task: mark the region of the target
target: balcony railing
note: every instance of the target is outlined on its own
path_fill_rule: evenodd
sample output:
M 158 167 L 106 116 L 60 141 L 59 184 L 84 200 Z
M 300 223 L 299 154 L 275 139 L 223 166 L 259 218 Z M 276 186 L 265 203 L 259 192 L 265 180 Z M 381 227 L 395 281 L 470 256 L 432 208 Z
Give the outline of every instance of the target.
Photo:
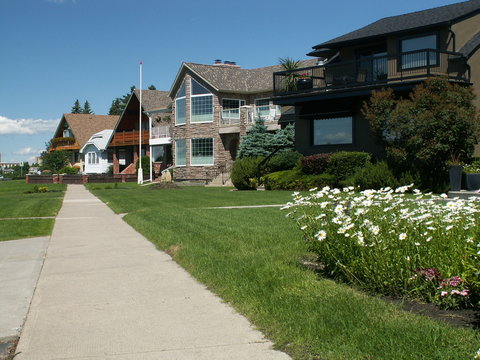
M 70 150 L 77 150 L 80 148 L 79 145 L 73 137 L 63 137 L 59 138 L 55 138 L 51 139 L 51 145 L 49 149 L 50 153 L 51 151 Z
M 461 54 L 452 52 L 445 52 L 429 49 L 420 50 L 382 56 L 363 57 L 353 61 L 345 61 L 287 71 L 273 73 L 274 81 L 274 96 L 284 96 L 304 93 L 341 90 L 345 89 L 405 82 L 424 79 L 433 76 L 444 76 L 455 82 L 470 83 L 469 75 L 464 59 Z
M 163 138 L 167 138 L 171 136 L 170 133 L 170 127 L 168 126 L 159 126 L 157 127 L 153 127 L 151 130 L 151 138 L 154 139 Z
M 130 131 L 123 131 L 115 132 L 112 141 L 110 142 L 110 146 L 118 146 L 135 145 L 139 145 L 139 131 L 134 130 Z M 142 130 L 142 144 L 149 144 L 149 130 Z

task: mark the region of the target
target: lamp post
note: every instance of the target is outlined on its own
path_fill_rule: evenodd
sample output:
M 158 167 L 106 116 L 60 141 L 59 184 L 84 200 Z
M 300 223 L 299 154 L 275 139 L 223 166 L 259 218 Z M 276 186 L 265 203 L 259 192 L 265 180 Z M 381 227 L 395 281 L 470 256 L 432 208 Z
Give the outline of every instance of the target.
M 142 61 L 140 61 L 140 79 L 139 83 L 140 88 L 139 93 L 139 150 L 138 159 L 139 163 L 138 172 L 138 184 L 142 184 L 143 182 L 143 172 L 141 159 L 142 139 Z

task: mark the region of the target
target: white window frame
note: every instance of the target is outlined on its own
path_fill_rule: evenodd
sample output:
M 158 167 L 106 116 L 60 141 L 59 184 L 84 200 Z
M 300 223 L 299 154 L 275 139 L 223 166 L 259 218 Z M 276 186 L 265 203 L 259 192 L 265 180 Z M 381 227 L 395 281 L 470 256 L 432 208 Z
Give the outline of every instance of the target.
M 244 99 L 224 98 L 222 99 L 222 118 L 225 119 L 240 119 L 240 108 L 243 106 L 245 106 L 245 102 L 246 103 Z M 226 100 L 231 101 L 237 101 L 238 103 L 238 112 L 238 117 L 234 116 L 228 116 L 224 116 L 224 112 L 227 111 L 228 111 L 230 115 L 231 115 L 231 109 L 226 110 L 225 111 L 223 102 Z M 234 110 L 236 109 L 234 108 L 232 109 Z
M 267 105 L 263 105 L 259 106 L 257 104 L 258 101 L 266 100 L 268 101 L 268 112 L 266 115 L 260 115 L 260 116 L 263 120 L 267 120 L 270 114 L 270 99 L 268 98 L 258 98 L 256 99 L 255 100 L 255 110 L 254 114 L 256 119 L 259 115 L 259 108 L 264 107 L 266 107 Z
M 192 124 L 211 123 L 214 121 L 214 117 L 215 107 L 213 94 L 209 92 L 210 93 L 203 94 L 193 95 L 192 91 L 193 85 L 192 86 L 192 81 L 196 82 L 203 87 L 208 91 L 204 86 L 194 79 L 190 78 L 190 90 L 191 88 L 190 95 L 190 123 Z M 192 113 L 193 107 L 193 101 L 191 101 L 195 98 L 199 98 L 201 97 L 211 97 L 212 99 L 212 105 L 211 120 L 205 121 L 192 121 L 193 117 Z
M 87 163 L 90 165 L 95 165 L 99 164 L 99 158 L 96 152 L 88 152 L 87 155 Z
M 185 81 L 184 81 L 177 92 L 175 99 L 175 126 L 178 126 L 185 125 L 187 121 L 186 116 L 187 118 L 187 114 L 186 107 L 187 109 L 187 104 L 186 87 L 185 90 L 185 96 L 182 96 L 178 97 L 178 95 L 180 91 L 185 84 Z M 184 100 L 185 102 L 185 114 L 184 122 L 180 123 L 178 123 L 178 110 L 177 112 L 178 107 L 177 102 L 179 100 Z
M 175 142 L 175 167 L 184 167 L 186 166 L 187 154 L 187 140 L 186 138 L 182 138 L 182 139 L 176 139 Z M 180 165 L 177 163 L 178 159 L 178 141 L 182 141 L 183 140 L 185 143 L 185 164 L 180 164 Z
M 215 139 L 213 138 L 191 138 L 190 141 L 190 166 L 214 166 L 215 162 Z M 212 139 L 212 163 L 210 164 L 193 164 L 192 162 L 193 144 L 193 140 L 197 140 L 195 139 Z

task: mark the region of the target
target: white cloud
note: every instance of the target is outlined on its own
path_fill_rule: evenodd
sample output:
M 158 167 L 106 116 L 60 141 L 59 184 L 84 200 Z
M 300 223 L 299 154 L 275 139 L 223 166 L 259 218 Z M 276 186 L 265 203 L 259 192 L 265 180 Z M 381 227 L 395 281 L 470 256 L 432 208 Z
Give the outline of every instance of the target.
M 1 116 L 0 117 L 0 135 L 13 134 L 23 134 L 30 135 L 35 134 L 41 132 L 53 132 L 56 128 L 60 120 L 58 119 L 51 120 L 35 119 L 11 119 Z
M 43 150 L 34 149 L 30 147 L 27 147 L 13 152 L 13 154 L 20 155 L 36 155 L 40 154 Z

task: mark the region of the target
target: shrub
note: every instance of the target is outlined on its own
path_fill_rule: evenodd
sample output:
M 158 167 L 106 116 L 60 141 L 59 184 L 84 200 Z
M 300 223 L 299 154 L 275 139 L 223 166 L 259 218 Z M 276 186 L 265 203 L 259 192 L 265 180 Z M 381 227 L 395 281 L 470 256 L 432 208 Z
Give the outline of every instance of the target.
M 301 158 L 301 170 L 306 174 L 313 174 L 311 175 L 320 174 L 326 172 L 330 156 L 333 154 L 329 153 L 324 153 L 322 154 L 318 154 L 307 156 Z
M 294 168 L 299 160 L 303 156 L 299 152 L 293 151 L 287 151 L 289 152 L 284 152 L 274 156 L 267 162 L 266 167 L 268 170 L 268 172 L 276 172 L 284 170 L 290 170 Z
M 348 178 L 343 183 L 343 185 L 348 186 L 353 186 L 358 187 L 362 190 L 371 189 L 378 189 L 386 187 L 396 187 L 399 185 L 397 180 L 388 166 L 386 162 L 382 161 L 375 164 L 368 163 L 365 167 L 357 169 L 353 175 Z
M 64 167 L 59 170 L 59 174 L 77 174 L 79 170 L 79 168 L 75 167 L 65 166 L 67 167 Z
M 336 176 L 337 180 L 341 181 L 346 179 L 350 176 L 354 174 L 357 169 L 365 167 L 366 165 L 370 163 L 371 155 L 365 152 L 352 152 L 342 151 L 331 154 L 328 160 L 327 172 Z
M 316 187 L 320 188 L 326 186 L 332 186 L 335 184 L 336 180 L 334 176 L 326 173 L 317 175 L 304 174 L 297 170 L 287 170 L 264 175 L 263 180 L 266 190 L 308 190 Z
M 244 157 L 246 158 L 237 159 L 234 163 L 232 167 L 231 179 L 234 186 L 239 190 L 255 190 L 258 184 L 257 176 L 262 175 L 257 173 L 259 163 L 265 158 L 261 157 Z
M 150 157 L 148 156 L 142 156 L 141 159 L 143 175 L 144 178 L 147 177 L 150 171 Z M 138 170 L 140 161 L 137 161 L 136 164 L 136 168 L 138 174 Z

